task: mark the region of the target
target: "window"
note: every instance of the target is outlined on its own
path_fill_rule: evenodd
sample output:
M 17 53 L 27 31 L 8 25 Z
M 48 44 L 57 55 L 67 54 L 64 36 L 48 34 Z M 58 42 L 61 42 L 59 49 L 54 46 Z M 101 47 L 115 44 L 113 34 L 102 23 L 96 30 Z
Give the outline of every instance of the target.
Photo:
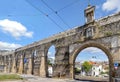
M 87 22 L 91 22 L 92 21 L 92 17 L 90 13 L 89 13 L 87 17 Z
M 86 31 L 86 37 L 89 38 L 93 36 L 93 28 L 91 27 L 89 28 L 87 28 Z

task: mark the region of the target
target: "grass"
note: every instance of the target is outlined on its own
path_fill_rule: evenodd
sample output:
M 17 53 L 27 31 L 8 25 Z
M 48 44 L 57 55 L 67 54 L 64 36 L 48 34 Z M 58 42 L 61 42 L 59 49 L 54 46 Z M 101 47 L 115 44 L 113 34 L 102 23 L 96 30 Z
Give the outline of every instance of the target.
M 23 78 L 16 74 L 3 74 L 5 75 L 0 75 L 0 81 L 7 80 L 23 80 Z

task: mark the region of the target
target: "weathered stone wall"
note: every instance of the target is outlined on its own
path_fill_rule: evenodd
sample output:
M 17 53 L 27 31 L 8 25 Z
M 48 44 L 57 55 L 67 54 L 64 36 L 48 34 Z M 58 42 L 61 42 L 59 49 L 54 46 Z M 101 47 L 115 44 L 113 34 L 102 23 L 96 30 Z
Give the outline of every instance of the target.
M 39 75 L 40 71 L 39 73 L 40 69 L 39 71 L 40 67 L 41 59 L 40 60 L 41 56 L 40 58 L 40 51 L 39 53 L 38 48 L 35 53 L 37 54 L 34 55 L 34 59 L 33 64 L 34 64 L 33 71 L 34 75 Z

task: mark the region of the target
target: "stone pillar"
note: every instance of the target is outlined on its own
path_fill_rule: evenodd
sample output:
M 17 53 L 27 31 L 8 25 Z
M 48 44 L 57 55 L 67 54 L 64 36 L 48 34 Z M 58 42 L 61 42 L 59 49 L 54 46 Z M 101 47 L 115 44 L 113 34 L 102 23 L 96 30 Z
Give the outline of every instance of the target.
M 6 60 L 6 56 L 4 56 L 4 73 L 7 73 L 7 67 Z
M 72 64 L 70 64 L 70 69 L 69 78 L 74 79 L 74 65 Z
M 119 47 L 117 53 L 116 51 L 117 55 L 116 53 L 117 57 L 118 58 L 114 58 L 114 63 L 118 63 L 119 64 L 117 68 L 116 70 L 115 68 L 115 76 L 116 78 L 120 78 L 120 49 Z
M 10 67 L 11 63 L 11 59 L 9 54 L 8 58 L 8 62 L 9 60 L 8 65 L 8 73 L 10 73 L 11 65 Z
M 18 72 L 19 74 L 23 74 L 23 54 L 21 54 L 20 63 Z
M 14 54 L 12 57 L 12 70 L 11 68 L 12 73 L 16 73 L 16 60 Z
M 120 62 L 120 47 L 119 49 L 119 53 L 118 51 L 119 59 L 119 64 Z
M 69 47 L 67 46 L 60 46 L 56 48 L 57 53 L 56 51 L 55 62 L 55 64 L 53 72 L 53 77 L 62 78 L 69 78 L 70 67 L 69 62 Z
M 32 63 L 32 57 L 30 53 L 30 56 L 28 60 L 28 67 L 27 74 L 32 74 L 32 66 L 33 68 Z
M 46 77 L 46 73 L 47 75 L 46 70 L 47 70 L 46 68 L 47 66 L 46 65 L 47 61 L 46 63 L 46 57 L 44 53 L 44 51 L 42 51 L 41 54 L 42 55 L 41 58 L 40 71 L 40 77 Z
M 2 56 L 2 63 L 0 64 L 4 65 L 4 56 Z
M 3 56 L 0 56 L 0 66 L 2 63 L 2 58 L 1 57 Z

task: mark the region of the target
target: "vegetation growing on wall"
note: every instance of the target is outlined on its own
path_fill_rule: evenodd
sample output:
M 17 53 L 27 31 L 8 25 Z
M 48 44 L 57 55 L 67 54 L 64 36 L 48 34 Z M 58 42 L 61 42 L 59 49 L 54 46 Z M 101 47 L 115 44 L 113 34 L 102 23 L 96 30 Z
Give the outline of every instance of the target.
M 106 37 L 107 36 L 111 36 L 113 34 L 111 33 L 113 32 L 109 31 L 104 33 Z

